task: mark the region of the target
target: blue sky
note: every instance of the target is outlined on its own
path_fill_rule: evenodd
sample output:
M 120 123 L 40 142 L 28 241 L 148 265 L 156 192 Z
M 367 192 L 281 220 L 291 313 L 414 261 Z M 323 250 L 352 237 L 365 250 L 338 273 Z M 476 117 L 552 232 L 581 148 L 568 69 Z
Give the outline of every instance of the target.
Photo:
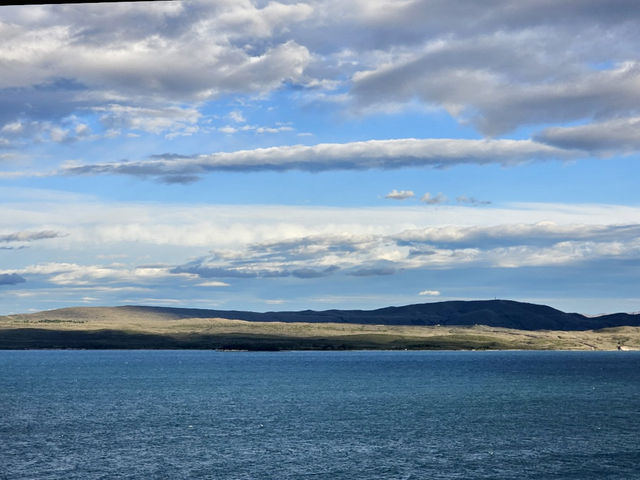
M 329 0 L 253 2 L 233 0 L 0 7 L 0 314 L 74 306 L 137 304 L 256 310 L 362 308 L 459 299 L 503 298 L 540 303 L 587 314 L 640 310 L 640 208 L 638 152 L 640 145 L 640 4 L 634 1 L 445 1 Z

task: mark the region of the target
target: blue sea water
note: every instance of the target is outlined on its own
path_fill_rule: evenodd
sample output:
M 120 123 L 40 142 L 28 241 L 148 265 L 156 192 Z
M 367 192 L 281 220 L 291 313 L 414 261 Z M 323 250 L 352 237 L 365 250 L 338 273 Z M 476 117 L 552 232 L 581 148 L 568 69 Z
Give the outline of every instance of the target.
M 29 479 L 495 479 L 640 479 L 640 352 L 275 352 L 269 353 L 197 351 L 1 351 L 0 356 L 0 480 Z

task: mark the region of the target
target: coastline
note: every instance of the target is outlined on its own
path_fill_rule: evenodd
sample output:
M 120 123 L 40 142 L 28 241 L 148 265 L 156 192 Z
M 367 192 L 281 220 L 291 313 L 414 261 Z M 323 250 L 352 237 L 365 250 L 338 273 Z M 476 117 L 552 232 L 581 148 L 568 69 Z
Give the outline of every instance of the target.
M 33 349 L 199 349 L 229 351 L 337 350 L 542 350 L 633 351 L 640 350 L 640 327 L 623 327 L 591 331 L 526 331 L 482 326 L 464 327 L 408 327 L 359 325 L 261 324 L 257 322 L 223 321 L 222 325 L 201 325 L 201 321 L 197 324 L 183 325 L 130 325 L 126 328 L 107 328 L 103 325 L 72 324 L 68 325 L 12 325 L 0 324 L 0 350 Z M 226 322 L 238 322 L 230 326 Z
M 610 320 L 606 317 L 592 329 L 576 329 L 574 314 L 565 314 L 546 307 L 512 302 L 454 302 L 437 305 L 421 305 L 384 309 L 372 312 L 351 311 L 305 312 L 272 312 L 268 314 L 257 314 L 250 312 L 219 312 L 206 310 L 147 307 L 76 307 L 25 314 L 0 316 L 0 349 L 186 349 L 270 351 L 291 350 L 614 350 L 640 350 L 640 326 L 606 326 Z M 464 324 L 441 324 L 438 317 L 429 317 L 424 308 L 457 308 Z M 508 319 L 499 326 L 481 323 L 487 315 L 487 306 L 494 307 L 489 319 Z M 568 319 L 564 324 L 549 321 L 553 316 Z M 284 321 L 293 318 L 310 317 L 315 321 Z M 550 324 L 561 325 L 556 329 L 534 327 Z M 486 308 L 475 313 L 468 308 L 478 306 Z M 380 311 L 394 314 L 383 316 Z M 416 311 L 423 311 L 422 316 L 417 316 Z M 227 315 L 222 318 L 215 313 Z M 317 320 L 327 317 L 329 321 Z

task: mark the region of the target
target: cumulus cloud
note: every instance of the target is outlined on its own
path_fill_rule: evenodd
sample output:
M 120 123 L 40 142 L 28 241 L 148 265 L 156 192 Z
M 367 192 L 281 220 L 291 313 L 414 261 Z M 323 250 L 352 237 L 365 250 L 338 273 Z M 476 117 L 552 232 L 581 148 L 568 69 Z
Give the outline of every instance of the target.
M 86 175 L 113 174 L 160 177 L 178 175 L 198 175 L 218 171 L 237 171 L 241 172 L 301 170 L 306 171 L 385 169 L 413 167 L 441 168 L 464 164 L 489 164 L 512 165 L 535 161 L 572 158 L 573 154 L 557 148 L 527 140 L 510 140 L 424 139 L 391 139 L 344 143 L 327 143 L 310 146 L 300 145 L 262 148 L 193 156 L 167 155 L 157 155 L 148 160 L 95 164 L 73 165 L 62 169 L 57 173 L 67 175 Z
M 238 123 L 245 123 L 246 121 L 245 117 L 243 116 L 242 112 L 238 111 L 239 110 L 234 110 L 229 113 L 228 116 L 233 122 Z
M 93 138 L 91 128 L 87 125 L 83 123 L 75 116 L 71 115 L 63 118 L 57 123 L 49 121 L 27 120 L 23 118 L 5 124 L 0 130 L 0 146 L 15 147 L 21 145 L 25 145 L 31 142 L 52 142 L 62 144 L 68 144 L 82 140 L 89 140 Z M 3 93 L 0 90 L 0 102 Z M 0 125 L 2 124 L 0 117 Z
M 419 269 L 433 270 L 453 269 L 469 266 L 488 268 L 513 268 L 517 267 L 567 265 L 585 262 L 597 262 L 607 258 L 634 259 L 640 255 L 640 225 L 560 225 L 548 223 L 533 224 L 499 225 L 482 227 L 444 226 L 410 230 L 390 235 L 322 235 L 294 238 L 277 242 L 251 244 L 214 253 L 172 269 L 171 273 L 187 273 L 203 278 L 250 278 L 295 277 L 309 280 L 336 274 L 360 277 L 393 275 L 400 271 Z M 434 296 L 438 293 L 421 293 Z
M 631 153 L 640 150 L 640 117 L 631 117 L 627 118 L 618 118 L 607 121 L 568 127 L 553 127 L 545 129 L 535 136 L 536 141 L 554 146 L 559 148 L 580 150 L 593 155 L 607 155 Z
M 48 140 L 56 142 L 71 141 L 88 134 L 87 130 L 71 131 L 57 125 L 71 115 L 96 116 L 105 130 L 129 129 L 171 136 L 194 133 L 200 125 L 200 109 L 206 102 L 227 94 L 265 94 L 287 83 L 293 85 L 306 82 L 303 73 L 311 58 L 309 50 L 291 38 L 275 37 L 285 30 L 289 22 L 302 21 L 312 14 L 312 7 L 303 3 L 290 5 L 272 2 L 265 6 L 257 6 L 248 0 L 236 2 L 186 2 L 167 7 L 168 2 L 93 5 L 33 6 L 11 8 L 0 22 L 0 40 L 4 47 L 0 53 L 0 63 L 7 66 L 0 80 L 0 128 L 20 122 L 51 123 Z
M 307 5 L 285 5 L 274 2 L 261 9 L 247 1 L 210 4 L 181 4 L 177 7 L 156 4 L 152 6 L 140 4 L 49 7 L 43 9 L 44 18 L 19 17 L 20 12 L 7 22 L 7 33 L 2 58 L 13 65 L 4 77 L 0 86 L 11 87 L 42 84 L 53 79 L 72 78 L 78 83 L 106 93 L 117 90 L 121 94 L 160 95 L 177 100 L 201 97 L 227 91 L 248 91 L 276 86 L 285 79 L 298 77 L 308 57 L 307 49 L 291 41 L 276 42 L 270 47 L 255 49 L 253 54 L 241 47 L 274 34 L 290 21 L 301 20 L 312 13 Z
M 302 279 L 311 279 L 331 275 L 341 268 L 333 263 L 333 259 L 343 259 L 347 256 L 352 256 L 351 260 L 341 263 L 345 266 L 357 263 L 369 241 L 368 237 L 345 235 L 321 236 L 303 237 L 280 241 L 249 244 L 240 249 L 216 250 L 212 254 L 173 268 L 171 273 L 185 273 L 194 274 L 204 278 L 267 278 L 291 276 Z
M 410 190 L 398 190 L 394 189 L 386 195 L 385 196 L 386 199 L 401 200 L 402 200 L 413 197 L 414 196 L 414 192 Z
M 605 12 L 594 2 L 556 2 L 552 7 L 526 1 L 514 5 L 498 0 L 489 8 L 467 2 L 452 4 L 436 2 L 407 2 L 386 10 L 370 28 L 377 29 L 386 27 L 384 41 L 395 46 L 384 50 L 380 58 L 354 73 L 351 92 L 358 108 L 362 110 L 389 105 L 407 105 L 418 99 L 426 105 L 444 109 L 464 123 L 470 123 L 486 135 L 499 135 L 523 125 L 621 117 L 638 112 L 640 105 L 637 54 L 632 47 L 638 39 L 636 19 L 625 15 L 638 9 L 631 1 L 622 1 Z M 402 29 L 393 29 L 392 25 L 403 25 Z
M 512 130 L 521 125 L 571 121 L 586 118 L 603 118 L 635 113 L 640 110 L 640 88 L 637 81 L 639 74 L 638 64 L 630 62 L 608 71 L 576 72 L 570 77 L 544 82 L 542 78 L 517 80 L 517 72 L 504 72 L 505 65 L 510 65 L 511 59 L 503 57 L 505 46 L 501 46 L 499 52 L 492 51 L 478 52 L 479 46 L 466 46 L 464 54 L 480 59 L 489 65 L 477 65 L 473 60 L 461 59 L 461 65 L 456 65 L 447 52 L 427 52 L 416 59 L 400 60 L 398 64 L 382 66 L 373 71 L 357 73 L 354 77 L 354 94 L 360 103 L 366 105 L 377 102 L 407 102 L 418 96 L 428 104 L 441 106 L 463 121 L 471 122 L 482 132 L 489 135 L 501 134 Z M 492 72 L 490 62 L 496 54 L 500 54 L 498 70 Z M 533 67 L 528 64 L 520 66 L 523 72 Z M 518 51 L 510 48 L 509 55 L 516 56 Z M 438 43 L 438 50 L 444 48 Z M 522 58 L 515 65 L 522 63 Z
M 410 45 L 419 42 L 426 35 L 437 37 L 455 32 L 463 38 L 474 37 L 490 31 L 500 31 L 513 32 L 543 28 L 552 32 L 559 30 L 572 34 L 589 28 L 614 29 L 634 22 L 633 15 L 640 13 L 640 7 L 632 0 L 621 0 L 605 8 L 596 0 L 588 0 L 576 3 L 570 0 L 562 0 L 542 5 L 537 0 L 522 0 L 515 5 L 507 0 L 493 0 L 490 7 L 470 0 L 465 0 L 453 3 L 443 0 L 414 0 L 402 2 L 383 0 L 362 0 L 346 3 L 335 0 L 330 4 L 336 9 L 325 13 L 326 17 L 333 16 L 339 21 L 344 18 L 345 25 L 356 21 L 376 33 L 372 39 L 376 49 L 386 45 Z M 352 45 L 365 39 L 354 35 L 345 39 Z M 620 34 L 633 35 L 633 32 L 614 32 Z M 337 43 L 335 36 L 326 39 Z M 584 39 L 596 43 L 599 39 Z M 317 14 L 322 15 L 322 11 L 318 9 Z
M 263 95 L 282 87 L 314 89 L 327 100 L 346 99 L 345 105 L 363 111 L 376 105 L 412 103 L 417 99 L 431 107 L 443 108 L 463 122 L 470 122 L 485 134 L 496 135 L 522 125 L 628 116 L 639 109 L 637 50 L 638 5 L 631 0 L 620 0 L 605 8 L 596 0 L 577 2 L 566 0 L 541 5 L 538 1 L 493 0 L 490 8 L 470 1 L 456 2 L 411 0 L 406 2 L 316 0 L 307 3 L 232 1 L 215 2 L 159 2 L 148 4 L 34 6 L 13 8 L 2 17 L 0 62 L 7 66 L 0 81 L 0 126 L 22 119 L 45 121 L 116 105 L 128 113 L 143 131 L 164 132 L 195 122 L 190 111 L 229 93 Z M 128 123 L 122 112 L 111 111 L 104 121 Z M 228 116 L 235 125 L 244 124 L 244 115 L 237 109 Z
M 59 262 L 49 262 L 36 264 L 17 269 L 0 271 L 1 275 L 17 276 L 26 275 L 44 278 L 48 282 L 60 286 L 107 286 L 125 282 L 139 283 L 155 282 L 171 277 L 170 267 L 164 266 L 131 266 L 117 263 L 105 265 L 71 263 Z
M 28 205 L 17 191 L 3 191 L 4 197 L 20 198 L 19 203 L 4 202 L 0 228 L 6 240 L 54 236 L 50 233 L 34 235 L 39 232 L 68 232 L 67 236 L 56 240 L 63 252 L 74 252 L 75 261 L 51 262 L 52 250 L 30 252 L 29 258 L 15 258 L 12 262 L 34 261 L 32 265 L 3 265 L 2 275 L 19 275 L 37 288 L 151 288 L 176 288 L 216 282 L 232 284 L 227 290 L 242 289 L 246 284 L 259 285 L 299 282 L 311 285 L 336 283 L 345 280 L 352 285 L 362 281 L 394 275 L 426 275 L 430 282 L 438 281 L 431 272 L 454 272 L 458 269 L 484 269 L 563 266 L 630 264 L 640 261 L 640 213 L 637 207 L 602 205 L 524 205 L 484 209 L 458 205 L 443 205 L 438 208 L 421 208 L 414 206 L 351 208 L 275 206 L 136 204 L 107 205 L 91 199 L 40 193 L 41 202 Z M 160 257 L 164 263 L 149 266 L 144 259 Z M 112 257 L 123 252 L 128 252 L 126 257 Z M 50 230 L 35 227 L 47 224 Z
M 448 242 L 460 237 L 466 239 L 478 235 L 483 238 L 506 238 L 509 230 L 534 239 L 537 230 L 569 239 L 583 231 L 582 238 L 608 232 L 625 237 L 634 235 L 634 228 L 640 215 L 640 209 L 632 206 L 616 205 L 544 203 L 536 204 L 531 203 L 497 206 L 490 209 L 471 208 L 464 205 L 443 205 L 438 208 L 423 208 L 403 205 L 373 208 L 343 207 L 329 207 L 230 205 L 194 205 L 159 202 L 152 203 L 126 202 L 115 205 L 84 195 L 63 195 L 59 192 L 3 188 L 0 193 L 5 200 L 0 218 L 0 232 L 11 236 L 17 226 L 21 232 L 40 232 L 45 224 L 50 231 L 68 234 L 56 242 L 71 250 L 83 251 L 96 245 L 112 246 L 115 251 L 97 253 L 123 253 L 122 245 L 139 246 L 145 250 L 157 247 L 175 247 L 185 252 L 234 248 L 239 245 L 256 245 L 256 253 L 267 255 L 308 255 L 324 244 L 312 239 L 317 236 L 332 236 L 333 240 L 324 247 L 354 252 L 354 236 L 366 251 L 368 235 L 398 236 L 398 240 L 416 240 Z M 496 229 L 496 222 L 504 224 L 502 229 Z M 449 232 L 446 226 L 457 227 Z M 306 237 L 308 244 L 299 241 Z M 289 246 L 286 239 L 293 239 Z
M 152 205 L 134 205 L 130 210 L 112 206 L 106 209 L 98 204 L 76 205 L 68 204 L 57 213 L 51 210 L 45 215 L 38 208 L 32 221 L 45 219 L 58 230 L 71 231 L 64 241 L 68 250 L 84 251 L 85 262 L 43 262 L 0 271 L 6 285 L 25 277 L 34 287 L 84 292 L 99 297 L 93 290 L 100 288 L 175 289 L 185 287 L 212 288 L 227 287 L 222 292 L 241 290 L 246 285 L 289 284 L 294 281 L 312 286 L 347 281 L 352 284 L 394 275 L 417 275 L 432 282 L 443 276 L 453 276 L 457 270 L 509 269 L 536 267 L 600 268 L 618 263 L 628 265 L 640 261 L 640 227 L 637 223 L 613 224 L 607 222 L 638 219 L 638 209 L 582 206 L 569 215 L 570 206 L 521 206 L 510 211 L 502 208 L 491 210 L 449 205 L 436 209 L 404 207 L 334 209 L 328 208 L 231 206 L 207 207 Z M 23 207 L 15 213 L 9 205 L 0 221 L 14 224 L 16 217 L 26 221 L 30 216 Z M 137 262 L 135 258 L 158 253 L 171 262 L 151 265 Z M 121 252 L 126 247 L 130 256 L 115 260 L 103 251 L 110 244 L 110 252 Z M 96 262 L 95 244 L 108 260 L 104 263 Z M 560 223 L 534 221 L 556 215 Z M 159 250 L 159 245 L 174 245 L 167 250 Z M 140 247 L 137 255 L 132 247 L 132 242 Z M 478 225 L 468 226 L 469 217 Z M 42 258 L 50 257 L 50 252 L 43 252 Z M 102 219 L 96 226 L 95 217 Z
M 170 132 L 193 133 L 192 128 L 197 124 L 200 114 L 197 109 L 190 107 L 169 106 L 160 108 L 139 107 L 116 104 L 94 107 L 94 111 L 99 113 L 101 121 L 106 128 L 117 130 L 122 129 L 129 129 L 155 133 Z
M 394 247 L 382 238 L 369 235 L 342 234 L 340 235 L 319 235 L 298 237 L 279 241 L 250 244 L 240 248 L 213 251 L 211 255 L 200 258 L 174 268 L 171 272 L 195 274 L 203 278 L 266 278 L 291 276 L 301 279 L 314 279 L 343 272 L 349 275 L 362 276 L 387 275 L 395 272 L 392 259 L 397 256 Z
M 631 133 L 640 105 L 637 4 L 631 0 L 619 0 L 605 8 L 596 0 L 578 2 L 563 0 L 549 4 L 531 0 L 494 0 L 489 7 L 470 1 L 415 0 L 399 2 L 318 0 L 294 3 L 276 1 L 265 3 L 226 0 L 217 2 L 173 2 L 33 6 L 9 9 L 0 23 L 0 63 L 7 66 L 0 81 L 0 144 L 18 145 L 17 138 L 66 143 L 98 135 L 147 133 L 171 137 L 212 131 L 202 112 L 213 102 L 229 94 L 254 95 L 259 103 L 275 90 L 287 91 L 290 102 L 312 97 L 360 113 L 421 103 L 428 108 L 441 109 L 485 135 L 496 136 L 525 125 L 593 121 L 611 132 L 591 137 L 589 129 L 563 130 L 548 128 L 535 139 L 557 148 L 559 156 L 564 149 L 586 152 L 637 151 L 637 143 Z M 279 133 L 292 127 L 248 125 L 243 111 L 235 107 L 225 116 L 230 124 L 217 126 L 219 132 L 234 133 L 250 127 L 256 133 Z M 257 169 L 305 168 L 313 162 L 269 162 L 253 167 Z M 308 169 L 357 168 L 347 154 L 345 162 L 319 162 Z M 200 169 L 235 169 L 214 153 Z M 443 163 L 455 163 L 456 152 L 442 155 Z M 79 116 L 78 125 L 64 125 L 65 117 Z M 498 158 L 495 163 L 520 163 L 517 157 L 513 162 Z

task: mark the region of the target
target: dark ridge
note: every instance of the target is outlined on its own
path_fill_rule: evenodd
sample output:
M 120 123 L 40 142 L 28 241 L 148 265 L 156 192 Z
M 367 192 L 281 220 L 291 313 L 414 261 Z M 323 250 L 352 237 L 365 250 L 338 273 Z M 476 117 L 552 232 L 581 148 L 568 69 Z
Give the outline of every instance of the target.
M 450 301 L 418 304 L 396 307 L 387 307 L 369 311 L 361 310 L 345 310 L 264 312 L 234 311 L 144 306 L 115 307 L 121 309 L 133 309 L 161 315 L 168 319 L 195 318 L 222 318 L 261 322 L 297 322 L 320 323 L 373 324 L 395 325 L 456 326 L 480 325 L 525 330 L 559 330 L 574 331 L 626 326 L 640 326 L 640 315 L 621 313 L 593 317 L 589 317 L 575 313 L 566 313 L 548 306 L 505 300 L 485 300 L 481 301 Z

